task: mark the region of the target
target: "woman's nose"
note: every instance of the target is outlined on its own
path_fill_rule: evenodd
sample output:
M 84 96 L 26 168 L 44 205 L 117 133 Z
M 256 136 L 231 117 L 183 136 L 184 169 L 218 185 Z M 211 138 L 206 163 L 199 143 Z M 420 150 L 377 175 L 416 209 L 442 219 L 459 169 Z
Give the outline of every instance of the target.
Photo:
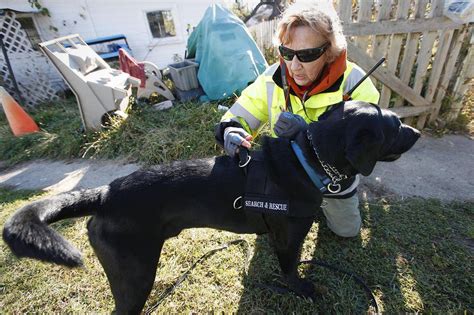
M 292 70 L 297 70 L 302 66 L 296 55 L 295 55 L 291 61 L 290 68 Z

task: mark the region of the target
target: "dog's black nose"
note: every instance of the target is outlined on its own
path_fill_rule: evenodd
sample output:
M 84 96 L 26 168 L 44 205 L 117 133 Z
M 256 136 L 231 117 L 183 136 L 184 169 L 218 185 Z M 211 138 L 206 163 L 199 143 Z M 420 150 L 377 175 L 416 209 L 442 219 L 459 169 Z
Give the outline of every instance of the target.
M 408 125 L 402 124 L 400 128 L 401 128 L 399 133 L 395 141 L 390 150 L 389 154 L 397 154 L 399 155 L 404 153 L 410 149 L 414 145 L 421 135 L 421 133 L 416 129 Z

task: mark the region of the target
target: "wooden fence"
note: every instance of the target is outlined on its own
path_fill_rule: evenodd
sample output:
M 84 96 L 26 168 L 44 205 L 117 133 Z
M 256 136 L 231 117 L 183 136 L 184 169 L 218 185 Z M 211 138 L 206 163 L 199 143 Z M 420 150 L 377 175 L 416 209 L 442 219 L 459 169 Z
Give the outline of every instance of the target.
M 447 99 L 446 119 L 452 120 L 457 117 L 461 109 L 464 94 L 473 83 L 474 71 L 474 37 L 472 25 L 455 23 L 443 15 L 444 0 L 336 0 L 335 5 L 340 17 L 348 43 L 348 58 L 367 71 L 382 57 L 386 58 L 384 66 L 375 71 L 372 75 L 381 91 L 380 106 L 385 108 L 389 107 L 407 122 L 421 129 L 429 122 L 435 121 L 439 114 L 443 100 Z M 250 30 L 262 51 L 272 46 L 272 40 L 278 21 L 274 20 L 251 27 Z

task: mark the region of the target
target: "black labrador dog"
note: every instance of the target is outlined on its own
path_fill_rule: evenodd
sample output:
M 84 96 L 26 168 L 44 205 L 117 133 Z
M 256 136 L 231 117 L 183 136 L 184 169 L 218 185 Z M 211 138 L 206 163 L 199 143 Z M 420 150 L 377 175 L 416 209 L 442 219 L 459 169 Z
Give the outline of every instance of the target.
M 20 209 L 5 223 L 2 237 L 18 257 L 30 257 L 72 267 L 82 265 L 81 253 L 47 224 L 69 218 L 91 216 L 88 225 L 89 240 L 107 275 L 118 313 L 140 313 L 152 288 L 161 250 L 165 240 L 178 234 L 184 229 L 198 227 L 210 227 L 238 233 L 270 234 L 282 272 L 290 288 L 297 293 L 306 296 L 312 296 L 315 292 L 312 284 L 298 277 L 297 266 L 301 245 L 313 222 L 314 216 L 293 216 L 236 209 L 236 200 L 245 193 L 247 175 L 234 159 L 226 156 L 212 158 L 177 162 L 138 171 L 98 188 L 65 193 L 29 204 Z M 319 174 L 325 174 L 320 160 L 350 177 L 358 173 L 369 176 L 377 161 L 393 161 L 413 146 L 420 135 L 418 131 L 402 123 L 394 113 L 363 102 L 351 101 L 339 105 L 325 115 L 322 120 L 310 124 L 307 130 L 299 134 L 296 140 L 307 163 Z M 264 169 L 275 186 L 286 193 L 290 203 L 303 201 L 317 211 L 322 201 L 322 191 L 315 186 L 296 155 L 288 138 L 265 138 L 260 154 Z

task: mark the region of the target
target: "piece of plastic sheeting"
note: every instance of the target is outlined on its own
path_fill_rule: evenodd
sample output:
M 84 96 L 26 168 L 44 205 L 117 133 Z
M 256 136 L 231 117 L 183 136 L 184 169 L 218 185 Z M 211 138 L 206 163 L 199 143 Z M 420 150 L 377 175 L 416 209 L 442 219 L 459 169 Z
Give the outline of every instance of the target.
M 446 16 L 455 22 L 463 24 L 470 23 L 474 22 L 474 0 L 445 0 L 444 15 Z
M 202 19 L 188 39 L 187 46 L 187 58 L 194 58 L 199 65 L 198 78 L 201 86 L 209 99 L 214 100 L 224 99 L 234 94 L 238 94 L 256 79 L 268 66 L 262 53 L 257 46 L 244 23 L 230 11 L 218 4 L 214 4 L 207 9 Z

